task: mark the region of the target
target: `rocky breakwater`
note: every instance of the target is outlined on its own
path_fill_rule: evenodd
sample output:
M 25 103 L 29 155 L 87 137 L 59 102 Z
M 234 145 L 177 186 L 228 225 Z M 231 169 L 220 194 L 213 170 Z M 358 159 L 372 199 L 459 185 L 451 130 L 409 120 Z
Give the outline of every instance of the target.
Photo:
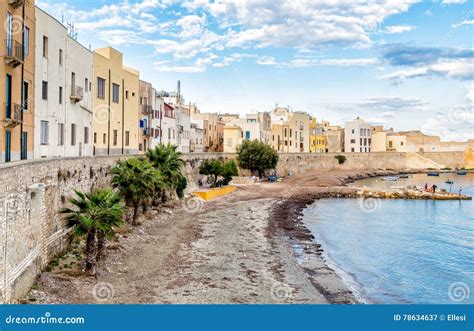
M 372 188 L 364 188 L 358 191 L 357 192 L 357 196 L 367 198 L 392 199 L 413 199 L 436 200 L 472 200 L 471 196 L 453 193 L 450 193 L 443 189 L 436 193 L 430 192 L 425 191 L 425 190 L 413 187 L 404 187 L 400 188 L 392 188 L 388 189 Z

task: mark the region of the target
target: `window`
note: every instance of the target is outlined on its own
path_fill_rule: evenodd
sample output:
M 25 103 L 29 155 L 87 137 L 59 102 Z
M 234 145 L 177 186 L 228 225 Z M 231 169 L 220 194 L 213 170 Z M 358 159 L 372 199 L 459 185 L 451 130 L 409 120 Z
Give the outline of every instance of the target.
M 106 133 L 104 133 L 103 136 L 103 144 L 106 144 Z
M 63 89 L 60 85 L 59 90 L 59 104 L 62 104 L 62 97 L 63 93 Z
M 88 87 L 89 83 L 88 85 L 88 80 L 89 79 L 85 78 L 85 82 L 84 86 L 85 92 L 88 92 Z
M 44 58 L 48 58 L 48 38 L 47 36 L 43 36 L 43 56 Z
M 84 144 L 88 144 L 89 142 L 89 129 L 88 127 L 84 127 Z
M 23 111 L 28 110 L 28 102 L 29 88 L 29 84 L 27 82 L 23 82 L 23 94 L 22 101 Z
M 351 152 L 355 152 L 355 149 L 353 148 L 351 148 Z
M 48 82 L 44 81 L 42 81 L 42 99 L 44 100 L 48 100 Z
M 46 145 L 48 144 L 49 136 L 49 125 L 48 121 L 41 121 L 41 133 L 40 141 L 41 145 Z
M 74 95 L 76 91 L 75 90 L 76 82 L 75 84 L 76 80 L 76 77 L 74 72 L 71 72 L 71 85 L 73 89 L 73 93 Z
M 112 86 L 113 87 L 112 92 L 112 102 L 117 103 L 119 103 L 119 90 L 120 86 L 114 83 Z
M 76 143 L 76 126 L 73 122 L 71 125 L 71 144 L 73 147 Z
M 97 142 L 97 132 L 94 132 L 94 144 L 98 143 Z
M 292 135 L 292 129 L 289 129 L 289 136 L 291 139 Z
M 11 13 L 7 12 L 7 20 L 5 26 L 5 27 L 7 30 L 7 48 L 10 53 L 12 49 L 12 45 L 13 27 L 13 16 Z
M 28 56 L 29 52 L 29 32 L 30 32 L 29 28 L 25 26 L 24 33 L 24 57 Z
M 126 99 L 129 99 L 129 91 L 127 90 L 125 94 L 126 95 Z
M 250 131 L 246 131 L 245 134 L 245 139 L 249 140 L 250 138 Z
M 113 130 L 113 145 L 116 146 L 118 141 L 118 130 Z
M 58 146 L 63 146 L 64 144 L 64 124 L 62 123 L 58 123 Z
M 351 139 L 350 142 L 351 144 L 355 144 L 355 139 Z
M 400 142 L 400 145 L 403 146 L 405 144 L 402 142 Z
M 63 63 L 63 50 L 61 49 L 59 49 L 59 65 L 62 65 Z
M 101 99 L 105 99 L 105 79 L 98 77 L 97 78 L 97 97 Z
M 125 146 L 129 146 L 130 140 L 130 133 L 129 131 L 125 131 Z
M 355 133 L 355 129 L 352 129 L 351 133 L 352 132 L 353 135 Z

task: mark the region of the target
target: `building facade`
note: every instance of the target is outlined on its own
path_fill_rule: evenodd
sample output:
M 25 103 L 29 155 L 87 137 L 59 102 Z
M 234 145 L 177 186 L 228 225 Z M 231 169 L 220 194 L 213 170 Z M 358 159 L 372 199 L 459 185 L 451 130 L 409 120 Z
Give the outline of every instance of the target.
M 235 124 L 231 123 L 230 123 L 224 126 L 224 142 L 223 151 L 226 153 L 235 153 L 237 148 L 242 142 L 244 134 L 241 127 Z
M 94 154 L 99 155 L 128 154 L 137 154 L 139 149 L 139 72 L 136 70 L 123 65 L 123 54 L 111 47 L 107 47 L 94 50 L 93 54 L 94 96 L 94 114 L 93 118 L 94 138 Z
M 87 156 L 93 154 L 92 133 L 92 73 L 93 59 L 92 52 L 85 48 L 69 35 L 66 27 L 54 18 L 40 9 L 36 7 L 36 46 L 35 89 L 35 145 L 34 152 L 35 158 L 59 157 L 68 156 Z
M 153 113 L 153 105 L 154 93 L 153 89 L 152 84 L 141 80 L 139 82 L 139 121 L 138 140 L 139 152 L 144 153 L 150 147 L 154 132 L 154 129 L 151 124 Z
M 307 153 L 311 150 L 309 148 L 310 140 L 310 134 L 309 125 L 311 121 L 309 114 L 302 112 L 294 112 L 289 110 L 288 108 L 276 107 L 271 114 L 272 135 L 271 144 L 272 148 L 280 152 L 291 153 Z
M 190 152 L 193 153 L 200 153 L 204 152 L 204 150 L 203 127 L 199 125 L 195 122 L 191 122 L 190 127 Z
M 35 102 L 34 94 L 35 74 L 35 1 L 16 0 L 18 1 L 0 1 L 0 13 L 3 25 L 0 31 L 0 39 L 2 43 L 0 47 L 0 72 L 2 79 L 0 79 L 0 96 L 1 106 L 0 118 L 2 122 L 0 126 L 0 163 L 33 158 L 35 140 L 34 142 Z
M 215 113 L 201 113 L 198 108 L 193 108 L 191 114 L 192 120 L 197 119 L 203 120 L 207 122 L 207 127 L 203 135 L 207 135 L 207 140 L 204 146 L 206 152 L 223 152 L 224 130 L 224 123 L 219 120 L 219 115 Z
M 167 144 L 171 144 L 176 145 L 176 123 L 175 110 L 173 106 L 165 102 L 164 103 L 164 110 L 162 116 L 161 123 L 162 139 L 162 143 Z
M 366 123 L 360 118 L 356 118 L 355 120 L 346 122 L 345 125 L 345 153 L 366 153 L 371 152 L 371 136 L 372 132 L 370 124 Z

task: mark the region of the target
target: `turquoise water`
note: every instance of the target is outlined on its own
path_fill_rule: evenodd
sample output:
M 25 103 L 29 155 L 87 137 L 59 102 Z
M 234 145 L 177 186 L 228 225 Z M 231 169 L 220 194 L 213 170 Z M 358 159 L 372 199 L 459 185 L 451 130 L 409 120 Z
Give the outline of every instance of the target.
M 322 246 L 329 264 L 337 271 L 363 302 L 386 303 L 474 303 L 474 201 L 389 200 L 331 199 L 322 199 L 315 202 L 304 211 L 303 220 Z M 412 184 L 423 186 L 425 182 L 437 184 L 439 188 L 450 188 L 443 182 L 448 178 L 454 180 L 452 190 L 457 192 L 462 185 L 463 194 L 474 196 L 474 174 L 460 176 L 449 174 L 437 178 L 424 175 L 415 175 L 411 178 L 392 182 L 385 182 L 378 179 L 361 180 L 354 184 L 379 187 L 402 186 Z

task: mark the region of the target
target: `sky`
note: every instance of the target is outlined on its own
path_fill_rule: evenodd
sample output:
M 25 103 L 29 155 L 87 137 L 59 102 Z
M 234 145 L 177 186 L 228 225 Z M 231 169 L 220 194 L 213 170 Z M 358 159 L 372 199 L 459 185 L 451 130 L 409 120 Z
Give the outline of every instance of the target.
M 398 130 L 421 130 L 425 133 L 439 135 L 444 141 L 474 139 L 474 1 L 460 0 L 437 0 L 427 1 L 405 0 L 334 0 L 330 1 L 308 0 L 243 0 L 237 1 L 177 0 L 37 0 L 35 4 L 61 21 L 73 23 L 77 34 L 77 40 L 92 49 L 110 45 L 123 52 L 125 64 L 140 70 L 140 77 L 159 90 L 175 91 L 179 79 L 185 100 L 194 103 L 204 112 L 250 113 L 256 111 L 271 111 L 276 105 L 287 106 L 296 111 L 304 111 L 321 120 L 337 124 L 359 117 L 369 122 Z

